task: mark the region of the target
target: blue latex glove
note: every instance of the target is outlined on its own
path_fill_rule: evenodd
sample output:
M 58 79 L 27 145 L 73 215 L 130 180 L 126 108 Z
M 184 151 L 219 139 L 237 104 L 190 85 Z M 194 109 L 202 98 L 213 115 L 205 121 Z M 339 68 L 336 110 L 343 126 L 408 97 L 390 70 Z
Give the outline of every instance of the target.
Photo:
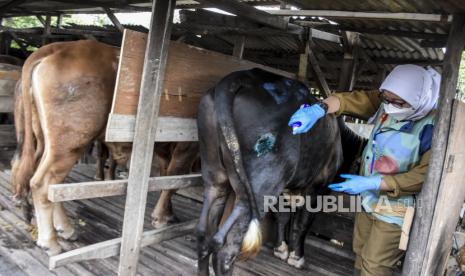
M 347 179 L 345 182 L 334 184 L 330 184 L 328 187 L 334 191 L 340 192 L 344 192 L 350 194 L 358 194 L 365 191 L 370 190 L 379 190 L 381 185 L 382 177 L 380 176 L 363 176 L 347 174 L 341 174 L 340 177 Z
M 293 128 L 293 134 L 299 134 L 304 133 L 310 130 L 317 121 L 325 115 L 325 111 L 322 107 L 316 104 L 310 106 L 306 105 L 303 106 L 292 115 L 288 124 L 290 126 Z

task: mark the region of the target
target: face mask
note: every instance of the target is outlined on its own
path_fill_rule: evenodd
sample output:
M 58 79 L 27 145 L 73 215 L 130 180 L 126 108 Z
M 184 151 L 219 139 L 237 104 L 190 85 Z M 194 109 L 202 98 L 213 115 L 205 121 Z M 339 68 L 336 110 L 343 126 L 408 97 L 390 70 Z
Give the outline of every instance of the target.
M 399 121 L 405 120 L 415 113 L 415 111 L 412 107 L 406 108 L 401 108 L 397 107 L 392 104 L 385 104 L 384 107 L 385 112 L 390 116 Z

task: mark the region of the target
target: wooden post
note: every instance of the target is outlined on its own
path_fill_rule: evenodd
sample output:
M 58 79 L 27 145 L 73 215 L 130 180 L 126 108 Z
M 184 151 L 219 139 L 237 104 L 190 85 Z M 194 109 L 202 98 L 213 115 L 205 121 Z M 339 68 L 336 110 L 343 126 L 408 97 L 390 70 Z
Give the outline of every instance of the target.
M 49 40 L 48 37 L 50 36 L 51 32 L 51 17 L 50 15 L 46 15 L 46 19 L 45 20 L 43 36 L 42 41 L 42 46 L 48 44 Z
M 237 57 L 241 59 L 243 58 L 243 56 L 245 45 L 245 36 L 243 35 L 239 36 L 238 36 L 235 38 L 233 52 L 233 56 Z
M 432 225 L 434 211 L 436 206 L 438 190 L 443 174 L 447 147 L 451 122 L 451 116 L 452 102 L 455 96 L 459 66 L 464 45 L 465 39 L 465 16 L 461 15 L 455 15 L 451 26 L 446 51 L 443 63 L 443 69 L 438 113 L 433 138 L 432 151 L 427 178 L 417 199 L 421 204 L 421 208 L 417 208 L 412 230 L 410 234 L 410 239 L 403 269 L 403 275 L 436 275 L 427 273 L 430 271 L 432 257 L 437 257 L 433 245 L 429 240 L 432 238 L 430 234 L 439 225 Z M 441 198 L 438 203 L 449 199 Z
M 315 77 L 315 80 L 322 96 L 325 98 L 329 96 L 331 92 L 325 78 L 315 54 L 312 48 L 314 48 L 313 46 L 312 35 L 312 31 L 311 29 L 309 35 L 305 48 L 305 52 L 308 56 L 308 60 L 310 64 L 310 67 Z
M 160 99 L 164 77 L 174 9 L 176 0 L 153 0 L 152 14 L 149 32 L 141 85 L 140 95 L 136 119 L 135 133 L 129 173 L 122 237 L 118 275 L 136 275 L 142 236 L 150 171 L 154 146 L 154 142 Z
M 300 54 L 299 58 L 299 62 L 298 77 L 299 81 L 301 81 L 305 83 L 307 83 L 308 69 L 308 52 L 305 46 L 305 50 L 304 53 Z
M 344 52 L 344 58 L 342 63 L 338 87 L 338 91 L 352 91 L 353 87 L 355 83 L 355 79 L 358 65 L 359 47 L 359 34 L 352 32 L 343 32 Z
M 377 76 L 376 74 L 375 80 L 375 84 L 373 84 L 377 87 L 380 87 L 385 78 L 386 78 L 387 72 L 386 68 L 382 65 L 381 64 L 382 68 L 378 69 Z
M 57 17 L 56 26 L 56 28 L 61 28 L 63 20 L 63 14 L 59 14 Z

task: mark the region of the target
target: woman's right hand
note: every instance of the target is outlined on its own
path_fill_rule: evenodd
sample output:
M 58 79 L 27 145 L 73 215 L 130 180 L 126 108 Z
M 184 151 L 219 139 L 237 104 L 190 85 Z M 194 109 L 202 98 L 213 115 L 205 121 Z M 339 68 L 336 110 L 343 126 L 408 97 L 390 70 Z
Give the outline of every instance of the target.
M 288 125 L 293 128 L 293 135 L 305 133 L 310 130 L 317 121 L 321 118 L 325 116 L 326 112 L 321 106 L 317 104 L 313 104 L 313 105 L 301 108 L 294 113 L 290 119 Z

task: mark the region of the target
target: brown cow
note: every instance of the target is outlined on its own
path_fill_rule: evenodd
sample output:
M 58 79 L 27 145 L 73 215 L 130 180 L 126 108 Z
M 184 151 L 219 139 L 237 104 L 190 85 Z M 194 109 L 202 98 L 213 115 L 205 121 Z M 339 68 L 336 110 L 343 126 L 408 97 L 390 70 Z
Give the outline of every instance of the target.
M 200 171 L 199 162 L 200 164 L 198 142 L 156 142 L 154 150 L 151 172 L 151 176 L 157 176 L 180 175 Z M 161 228 L 169 224 L 178 221 L 172 210 L 171 197 L 177 190 L 163 190 L 151 215 L 152 219 L 152 226 L 155 228 Z M 97 151 L 96 178 L 97 180 L 106 179 L 115 179 L 115 171 L 116 167 L 113 155 L 103 143 L 96 143 Z M 107 143 L 112 152 L 126 151 L 126 154 L 119 154 L 122 156 L 130 154 L 130 148 L 118 148 L 119 143 Z M 106 170 L 104 169 L 106 161 L 109 161 L 109 168 Z
M 94 41 L 78 41 L 55 43 L 46 45 L 31 55 L 24 64 L 21 83 L 22 91 L 18 97 L 18 102 L 22 102 L 22 108 L 17 106 L 17 117 L 22 119 L 16 121 L 19 135 L 18 139 L 21 152 L 13 164 L 12 177 L 17 197 L 26 195 L 30 187 L 34 204 L 38 230 L 38 245 L 45 248 L 49 255 L 59 254 L 61 248 L 57 241 L 57 231 L 65 240 L 74 237 L 75 231 L 65 214 L 62 205 L 58 203 L 52 204 L 47 197 L 48 185 L 62 182 L 89 143 L 103 135 L 111 104 L 117 64 L 117 49 Z
M 18 88 L 19 93 L 16 98 L 15 111 L 18 142 L 18 152 L 12 165 L 12 178 L 17 198 L 26 196 L 31 188 L 38 229 L 38 245 L 45 248 L 49 255 L 58 254 L 62 249 L 57 242 L 56 232 L 65 239 L 76 238 L 76 233 L 66 216 L 61 203 L 51 203 L 47 198 L 48 185 L 62 182 L 73 166 L 90 143 L 95 140 L 102 140 L 111 104 L 115 82 L 118 50 L 104 44 L 93 41 L 77 41 L 50 44 L 41 48 L 27 59 L 23 68 L 23 78 Z M 166 160 L 160 167 L 160 175 L 188 173 L 198 153 L 197 143 L 179 143 L 174 146 L 156 146 L 155 156 L 161 161 Z M 174 191 L 163 191 L 152 215 L 154 219 L 153 225 L 159 227 L 165 225 L 173 219 L 170 198 Z M 120 165 L 127 165 L 132 148 L 130 143 L 106 143 L 114 160 Z
M 154 158 L 158 158 L 158 162 L 153 162 L 153 164 L 159 164 L 159 168 L 152 168 L 151 176 L 162 175 L 160 176 L 175 175 L 188 174 L 191 172 L 200 170 L 198 168 L 194 168 L 196 164 L 196 161 L 199 161 L 199 147 L 197 142 L 175 142 L 170 143 L 156 143 L 154 153 Z M 177 220 L 172 210 L 171 199 L 176 190 L 164 190 L 161 193 L 157 203 L 151 215 L 153 228 L 160 228 L 165 226 L 170 223 L 178 221 Z

